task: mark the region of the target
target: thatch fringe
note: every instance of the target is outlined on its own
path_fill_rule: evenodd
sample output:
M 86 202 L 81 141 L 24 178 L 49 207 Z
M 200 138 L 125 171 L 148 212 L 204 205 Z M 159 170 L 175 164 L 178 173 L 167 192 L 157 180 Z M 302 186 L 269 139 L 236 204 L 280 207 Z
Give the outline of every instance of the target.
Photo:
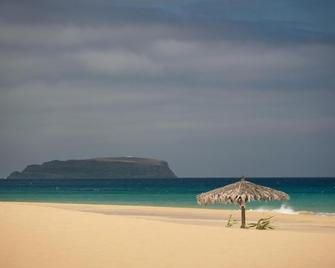
M 219 203 L 223 203 L 244 204 L 244 203 L 256 200 L 279 200 L 284 201 L 289 199 L 289 197 L 286 193 L 272 189 L 268 187 L 258 185 L 242 179 L 241 181 L 219 188 L 197 195 L 197 203 L 200 205 L 205 205 Z

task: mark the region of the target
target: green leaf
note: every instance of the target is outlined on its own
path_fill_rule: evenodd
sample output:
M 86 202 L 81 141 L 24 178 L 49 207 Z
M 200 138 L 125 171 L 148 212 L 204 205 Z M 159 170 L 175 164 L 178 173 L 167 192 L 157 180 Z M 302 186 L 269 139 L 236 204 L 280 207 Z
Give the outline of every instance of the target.
M 270 219 L 274 217 L 275 216 L 273 216 L 266 218 L 262 218 L 257 221 L 257 223 L 250 223 L 249 222 L 248 227 L 253 228 L 255 227 L 258 231 L 259 230 L 274 229 L 274 228 L 271 224 L 271 223 Z
M 230 215 L 227 222 L 226 227 L 232 227 L 234 224 L 238 223 L 236 222 L 238 221 L 232 218 L 232 214 L 230 214 Z

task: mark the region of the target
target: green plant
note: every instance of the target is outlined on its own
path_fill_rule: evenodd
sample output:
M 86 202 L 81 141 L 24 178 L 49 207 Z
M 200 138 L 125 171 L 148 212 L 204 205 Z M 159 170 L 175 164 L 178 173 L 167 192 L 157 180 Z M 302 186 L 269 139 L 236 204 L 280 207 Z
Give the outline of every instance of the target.
M 232 214 L 230 214 L 230 215 L 227 222 L 226 227 L 232 227 L 234 224 L 238 223 L 236 222 L 238 221 L 232 218 Z
M 248 228 L 254 228 L 258 230 L 261 230 L 274 229 L 274 226 L 271 225 L 271 223 L 270 219 L 274 217 L 275 216 L 273 216 L 266 218 L 262 218 L 257 221 L 257 223 L 252 223 L 248 224 Z

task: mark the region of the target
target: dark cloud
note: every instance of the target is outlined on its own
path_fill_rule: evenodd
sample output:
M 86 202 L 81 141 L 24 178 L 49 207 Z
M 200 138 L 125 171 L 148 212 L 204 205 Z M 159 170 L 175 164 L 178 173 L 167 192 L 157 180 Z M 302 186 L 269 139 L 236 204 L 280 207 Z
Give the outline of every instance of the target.
M 244 1 L 217 0 L 205 1 L 102 1 L 39 1 L 3 1 L 0 13 L 2 23 L 16 23 L 44 25 L 49 24 L 73 24 L 83 26 L 105 26 L 116 25 L 120 26 L 127 25 L 167 25 L 184 29 L 187 37 L 220 39 L 224 37 L 232 39 L 253 40 L 263 40 L 268 42 L 281 41 L 291 42 L 324 40 L 334 42 L 334 25 L 333 12 L 335 5 L 333 1 L 298 0 L 292 1 L 282 1 L 276 2 L 264 0 Z
M 0 122 L 1 126 L 0 147 L 3 152 L 0 163 L 0 176 L 6 176 L 11 171 L 32 163 L 52 159 L 79 158 L 106 155 L 137 155 L 167 159 L 179 176 L 238 176 L 243 173 L 253 176 L 330 176 L 334 174 L 334 168 L 330 160 L 334 158 L 335 111 L 333 107 L 335 59 L 333 1 L 193 1 L 189 0 L 177 1 L 91 1 L 82 1 L 5 1 L 0 12 Z

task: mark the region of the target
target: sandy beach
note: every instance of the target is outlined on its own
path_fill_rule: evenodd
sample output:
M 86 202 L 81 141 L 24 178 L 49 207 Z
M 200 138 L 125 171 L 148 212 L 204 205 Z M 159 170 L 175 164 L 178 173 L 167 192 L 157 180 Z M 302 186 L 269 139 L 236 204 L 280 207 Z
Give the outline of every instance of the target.
M 235 211 L 207 209 L 173 208 L 129 206 L 67 204 L 0 202 L 0 267 L 8 268 L 15 267 L 91 267 L 200 267 L 335 267 L 335 255 L 331 253 L 335 247 L 335 217 L 311 215 L 292 215 L 257 212 L 247 212 L 247 220 L 253 223 L 256 219 L 274 214 L 273 223 L 277 229 L 268 231 L 250 230 L 240 230 L 238 224 L 231 229 L 224 226 L 230 213 L 239 220 L 239 212 Z

